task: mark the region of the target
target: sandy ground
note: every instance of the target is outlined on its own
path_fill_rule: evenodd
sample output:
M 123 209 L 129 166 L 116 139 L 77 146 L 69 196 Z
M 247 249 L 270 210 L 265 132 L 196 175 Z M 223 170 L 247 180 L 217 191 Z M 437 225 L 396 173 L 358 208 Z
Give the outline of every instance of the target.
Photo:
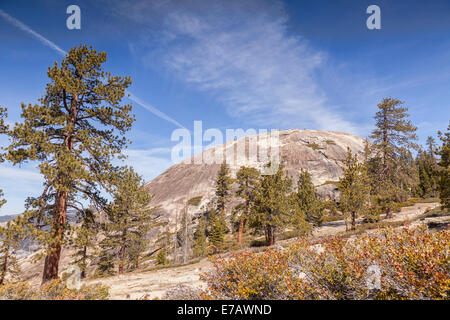
M 139 299 L 146 295 L 150 298 L 162 297 L 167 290 L 175 287 L 180 284 L 188 285 L 194 287 L 205 286 L 199 279 L 200 274 L 212 268 L 211 264 L 206 258 L 197 263 L 184 266 L 149 271 L 145 272 L 129 273 L 124 275 L 86 281 L 87 284 L 101 283 L 110 286 L 111 299 Z M 418 203 L 413 206 L 402 208 L 401 212 L 395 214 L 395 217 L 386 221 L 405 221 L 410 220 L 423 213 L 429 208 L 432 209 L 439 205 L 438 203 Z M 345 231 L 345 223 L 342 221 L 325 223 L 322 227 L 315 230 L 314 237 L 328 236 Z
M 139 299 L 147 295 L 148 299 L 162 297 L 166 291 L 179 285 L 186 285 L 197 288 L 204 287 L 204 283 L 200 282 L 199 275 L 211 268 L 211 264 L 206 258 L 197 263 L 178 267 L 155 270 L 144 272 L 128 273 L 123 275 L 93 280 L 89 280 L 84 283 L 89 284 L 99 283 L 110 286 L 110 299 Z
M 205 285 L 199 278 L 200 274 L 204 273 L 212 268 L 212 264 L 206 258 L 198 262 L 183 266 L 127 273 L 123 275 L 83 281 L 83 284 L 90 284 L 101 283 L 110 287 L 110 291 L 111 299 L 139 299 L 145 296 L 150 299 L 162 297 L 166 291 L 179 285 L 187 285 L 193 287 L 204 287 Z M 406 221 L 411 220 L 423 213 L 428 209 L 432 209 L 440 205 L 437 203 L 418 203 L 410 207 L 405 207 L 391 219 L 385 221 Z M 27 276 L 25 280 L 36 286 L 40 284 L 43 260 L 37 263 L 31 263 L 33 255 L 22 259 L 22 269 Z M 313 237 L 316 238 L 330 236 L 346 231 L 345 223 L 342 221 L 327 222 L 321 227 L 314 230 Z M 61 271 L 70 263 L 71 257 L 71 250 L 62 251 L 62 260 L 60 266 Z M 278 243 L 284 246 L 296 240 L 295 239 L 287 239 Z
M 428 209 L 433 209 L 439 206 L 439 203 L 416 203 L 415 205 L 408 207 L 403 207 L 400 212 L 394 213 L 394 217 L 390 219 L 385 219 L 384 221 L 394 222 L 399 221 L 409 221 L 422 214 Z M 324 223 L 322 227 L 318 228 L 313 231 L 313 237 L 317 237 L 330 236 L 341 232 L 345 232 L 346 230 L 345 222 L 341 220 L 340 221 L 336 221 Z M 357 219 L 357 223 L 361 223 L 362 219 Z

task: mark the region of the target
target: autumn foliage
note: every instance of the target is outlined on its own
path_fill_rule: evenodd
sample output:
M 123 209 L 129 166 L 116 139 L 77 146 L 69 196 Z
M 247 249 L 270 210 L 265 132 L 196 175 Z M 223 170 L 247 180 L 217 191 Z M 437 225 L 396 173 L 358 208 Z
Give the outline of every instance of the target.
M 38 288 L 34 288 L 27 282 L 7 283 L 4 285 L 0 286 L 0 300 L 106 300 L 109 296 L 109 287 L 100 284 L 88 285 L 83 285 L 80 289 L 73 288 L 69 288 L 64 280 L 60 279 L 55 279 L 45 284 Z
M 429 232 L 425 228 L 409 229 L 405 228 L 400 230 L 386 229 L 373 234 L 367 234 L 351 239 L 333 238 L 314 245 L 304 239 L 287 249 L 269 249 L 261 253 L 244 252 L 235 254 L 230 258 L 213 258 L 214 270 L 201 276 L 208 283 L 207 296 L 214 299 L 448 299 L 450 293 L 449 260 L 448 253 L 449 231 Z

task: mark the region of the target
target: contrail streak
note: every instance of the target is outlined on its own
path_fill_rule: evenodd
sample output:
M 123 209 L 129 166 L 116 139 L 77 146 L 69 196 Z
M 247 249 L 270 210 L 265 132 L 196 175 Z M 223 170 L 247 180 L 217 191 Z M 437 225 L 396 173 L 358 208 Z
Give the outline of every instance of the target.
M 181 125 L 181 124 L 164 113 L 156 108 L 144 102 L 130 92 L 126 91 L 127 94 L 129 99 L 138 104 L 142 107 L 151 112 L 157 116 L 181 128 L 185 128 L 185 127 Z
M 13 25 L 24 31 L 28 33 L 45 45 L 56 51 L 59 55 L 66 56 L 67 52 L 54 43 L 35 31 L 20 21 L 16 19 L 0 9 L 0 16 L 6 20 Z M 164 113 L 156 108 L 144 102 L 130 92 L 126 91 L 129 99 L 160 118 L 165 120 L 181 128 L 185 128 L 181 124 Z
M 62 49 L 54 43 L 47 39 L 24 24 L 20 21 L 14 18 L 0 9 L 0 16 L 1 16 L 6 20 L 15 26 L 24 31 L 30 34 L 37 39 L 42 43 L 47 46 L 53 49 L 61 55 L 64 56 L 68 53 Z

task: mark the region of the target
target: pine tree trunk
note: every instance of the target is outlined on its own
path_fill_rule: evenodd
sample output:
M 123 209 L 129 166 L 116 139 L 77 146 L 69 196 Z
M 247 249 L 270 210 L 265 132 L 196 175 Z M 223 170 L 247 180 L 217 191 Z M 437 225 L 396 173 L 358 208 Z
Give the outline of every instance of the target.
M 62 244 L 63 238 L 64 226 L 66 222 L 66 216 L 67 200 L 68 194 L 66 191 L 58 190 L 56 200 L 55 207 L 56 211 L 54 215 L 52 227 L 52 239 L 56 241 L 50 245 L 50 251 L 45 259 L 42 283 L 43 284 L 54 279 L 58 278 L 58 270 L 61 253 Z
M 58 270 L 62 246 L 64 228 L 66 221 L 67 206 L 68 192 L 58 189 L 56 194 L 55 205 L 55 212 L 53 220 L 52 229 L 53 240 L 57 240 L 50 245 L 50 251 L 45 259 L 42 283 L 43 284 L 51 280 L 58 278 Z M 71 102 L 70 111 L 70 121 L 74 127 L 77 120 L 78 97 L 76 94 Z M 67 133 L 67 135 L 64 140 L 64 146 L 71 152 L 73 149 L 74 140 L 73 139 L 73 131 Z M 64 98 L 64 104 L 65 102 L 65 96 Z
M 188 212 L 187 205 L 186 203 L 184 222 L 184 232 L 183 239 L 184 237 L 183 244 L 183 264 L 186 264 L 188 260 L 188 251 L 189 245 L 188 240 Z
M 177 238 L 178 220 L 178 210 L 176 213 L 174 237 L 174 246 L 173 259 L 173 263 L 176 264 L 177 260 L 177 244 L 178 240 Z
M 270 241 L 270 245 L 274 245 L 275 243 L 275 232 L 274 227 L 271 227 L 271 232 Z
M 275 244 L 275 242 L 274 227 L 269 225 L 266 228 L 266 244 L 267 246 L 271 246 Z
M 87 248 L 85 245 L 83 248 L 83 255 L 82 257 L 84 262 L 83 265 L 83 270 L 81 272 L 81 276 L 80 274 L 81 279 L 85 279 L 86 278 L 86 274 L 87 262 L 86 264 L 87 256 Z
M 351 221 L 352 227 L 351 229 L 354 230 L 356 229 L 356 213 L 354 212 L 351 213 L 352 219 L 352 223 Z
M 124 264 L 125 252 L 125 248 L 123 245 L 120 250 L 120 257 L 119 268 L 118 270 L 119 274 L 123 274 L 124 270 Z
M 4 259 L 1 273 L 0 278 L 0 285 L 3 285 L 5 277 L 6 277 L 7 269 L 8 260 L 9 252 L 9 244 L 5 250 Z
M 119 270 L 119 274 L 123 274 L 124 272 L 125 254 L 125 249 L 126 231 L 124 231 L 122 235 L 122 245 L 120 249 L 120 255 Z
M 244 220 L 242 219 L 239 224 L 238 237 L 238 245 L 241 246 L 242 244 L 242 240 L 244 228 Z
M 391 209 L 390 207 L 386 209 L 386 214 L 385 218 L 388 219 L 393 218 L 393 214 L 392 207 Z

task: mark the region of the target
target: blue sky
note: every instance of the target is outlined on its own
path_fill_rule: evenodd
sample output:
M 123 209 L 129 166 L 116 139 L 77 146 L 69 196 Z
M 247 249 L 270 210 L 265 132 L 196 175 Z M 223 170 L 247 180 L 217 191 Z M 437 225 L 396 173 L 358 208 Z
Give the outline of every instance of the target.
M 194 120 L 203 120 L 203 128 L 254 128 L 280 129 L 301 128 L 346 131 L 366 137 L 372 128 L 376 105 L 383 97 L 392 96 L 405 101 L 422 143 L 426 137 L 446 128 L 450 118 L 450 1 L 416 1 L 406 0 L 388 1 L 340 0 L 296 1 L 233 0 L 223 1 L 118 1 L 44 1 L 5 0 L 0 3 L 0 10 L 20 21 L 67 52 L 75 44 L 86 43 L 108 53 L 106 69 L 114 74 L 131 76 L 133 81 L 130 91 L 143 102 L 158 109 L 187 128 L 192 129 Z M 0 15 L 0 105 L 8 107 L 10 123 L 20 120 L 20 102 L 35 103 L 44 92 L 47 68 L 61 57 L 58 52 L 12 24 Z M 133 142 L 128 151 L 128 162 L 148 180 L 161 173 L 171 165 L 170 150 L 176 143 L 169 140 L 176 126 L 133 102 L 137 120 L 129 135 Z M 16 168 L 4 162 L 0 167 L 0 186 L 9 202 L 0 210 L 0 215 L 22 211 L 24 198 L 31 195 L 38 195 L 41 189 L 41 179 L 33 162 Z M 81 30 L 68 30 L 66 26 L 66 7 L 75 3 L 81 7 Z M 366 26 L 366 7 L 376 3 L 381 9 L 381 30 L 368 30 Z M 4 145 L 7 141 L 3 136 L 0 143 Z

